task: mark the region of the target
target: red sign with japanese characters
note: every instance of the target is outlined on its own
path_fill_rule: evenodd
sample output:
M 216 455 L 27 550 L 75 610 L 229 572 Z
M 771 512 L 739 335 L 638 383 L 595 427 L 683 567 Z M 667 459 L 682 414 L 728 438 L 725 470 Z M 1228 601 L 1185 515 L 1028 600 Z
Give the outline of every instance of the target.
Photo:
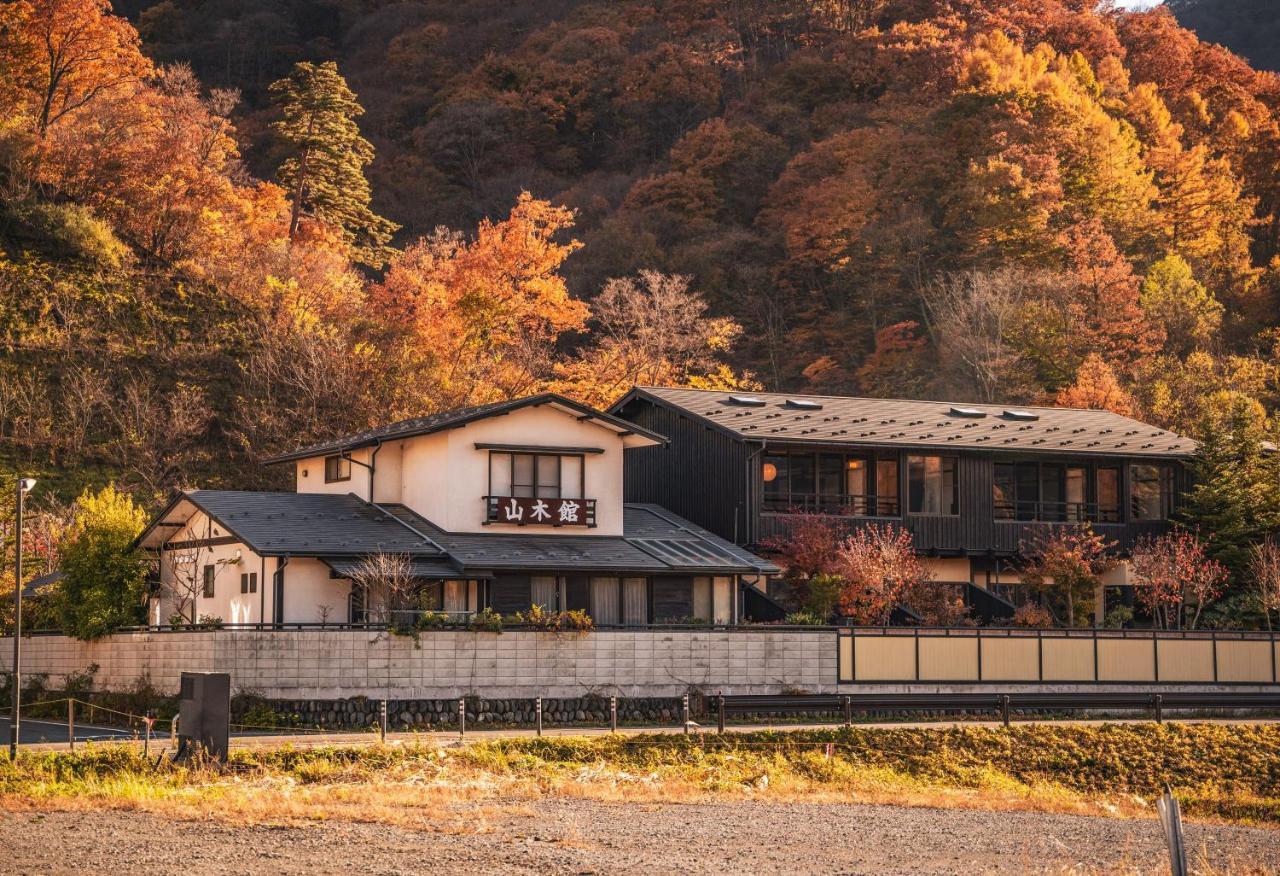
M 503 497 L 489 496 L 487 522 L 519 525 L 564 526 L 595 526 L 595 499 L 515 497 Z

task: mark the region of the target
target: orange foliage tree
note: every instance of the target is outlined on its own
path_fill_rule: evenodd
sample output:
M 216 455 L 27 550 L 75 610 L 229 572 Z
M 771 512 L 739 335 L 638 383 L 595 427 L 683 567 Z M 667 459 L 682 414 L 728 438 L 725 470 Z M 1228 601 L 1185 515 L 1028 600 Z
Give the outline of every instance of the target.
M 1054 400 L 1056 405 L 1097 410 L 1107 410 L 1130 417 L 1135 413 L 1133 400 L 1120 384 L 1114 372 L 1098 353 L 1089 353 L 1078 370 L 1075 382 L 1058 393 Z
M 580 245 L 577 241 L 557 242 L 557 235 L 572 226 L 572 211 L 535 199 L 525 191 L 504 221 L 483 221 L 471 242 L 445 231 L 415 243 L 393 261 L 384 280 L 370 291 L 371 334 L 383 344 L 389 391 L 397 411 L 419 412 L 511 398 L 537 388 L 550 372 L 556 342 L 562 333 L 584 328 L 588 306 L 570 297 L 560 270 L 565 259 Z

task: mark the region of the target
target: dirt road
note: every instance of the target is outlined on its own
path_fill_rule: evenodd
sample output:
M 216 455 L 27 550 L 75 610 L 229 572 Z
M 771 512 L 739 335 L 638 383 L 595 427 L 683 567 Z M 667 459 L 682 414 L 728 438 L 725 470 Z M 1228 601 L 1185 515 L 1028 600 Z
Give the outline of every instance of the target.
M 0 815 L 0 872 L 30 874 L 96 873 L 279 874 L 405 874 L 425 872 L 550 873 L 862 873 L 1047 872 L 1112 870 L 1168 872 L 1156 822 L 1023 813 L 1004 813 L 879 806 L 742 802 L 722 804 L 624 805 L 555 798 L 533 804 L 485 805 L 442 830 L 427 820 L 420 829 L 334 822 L 301 827 L 233 827 L 216 821 L 182 822 L 140 813 L 109 812 Z M 1221 873 L 1259 867 L 1280 870 L 1280 831 L 1222 826 L 1187 825 L 1192 863 L 1209 862 Z

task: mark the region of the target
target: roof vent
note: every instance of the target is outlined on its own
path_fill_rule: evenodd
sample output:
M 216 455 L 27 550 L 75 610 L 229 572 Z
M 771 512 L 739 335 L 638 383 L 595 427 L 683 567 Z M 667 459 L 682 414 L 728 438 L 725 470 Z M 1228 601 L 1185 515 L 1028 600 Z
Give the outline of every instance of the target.
M 1010 419 L 1022 421 L 1035 421 L 1040 419 L 1039 414 L 1027 410 L 1007 409 L 1003 412 L 1003 416 Z
M 954 417 L 981 418 L 987 416 L 986 412 L 975 408 L 952 406 L 949 411 L 949 414 Z
M 801 409 L 814 410 L 819 410 L 823 408 L 823 404 L 811 400 L 801 399 L 787 399 L 785 403 L 788 407 Z
M 752 407 L 762 407 L 767 404 L 765 400 L 754 396 L 734 395 L 729 397 L 728 402 L 736 405 Z

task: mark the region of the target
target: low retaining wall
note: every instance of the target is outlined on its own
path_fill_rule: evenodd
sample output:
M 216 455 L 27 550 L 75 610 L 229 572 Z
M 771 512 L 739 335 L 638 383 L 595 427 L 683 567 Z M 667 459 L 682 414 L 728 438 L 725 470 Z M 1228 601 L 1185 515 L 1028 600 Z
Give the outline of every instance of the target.
M 364 695 L 372 699 L 427 700 L 476 695 L 489 699 L 575 698 L 590 695 L 636 698 L 677 697 L 691 689 L 728 693 L 835 692 L 837 684 L 837 644 L 834 630 L 793 631 L 741 630 L 598 631 L 586 634 L 559 634 L 523 631 L 496 632 L 426 631 L 418 639 L 367 631 L 214 631 L 126 633 L 87 643 L 62 636 L 35 636 L 23 641 L 23 672 L 50 675 L 50 681 L 97 666 L 93 685 L 100 690 L 127 690 L 144 678 L 160 693 L 176 694 L 182 670 L 230 672 L 235 691 L 250 691 L 272 700 L 335 700 Z M 0 671 L 10 671 L 12 639 L 0 639 Z

